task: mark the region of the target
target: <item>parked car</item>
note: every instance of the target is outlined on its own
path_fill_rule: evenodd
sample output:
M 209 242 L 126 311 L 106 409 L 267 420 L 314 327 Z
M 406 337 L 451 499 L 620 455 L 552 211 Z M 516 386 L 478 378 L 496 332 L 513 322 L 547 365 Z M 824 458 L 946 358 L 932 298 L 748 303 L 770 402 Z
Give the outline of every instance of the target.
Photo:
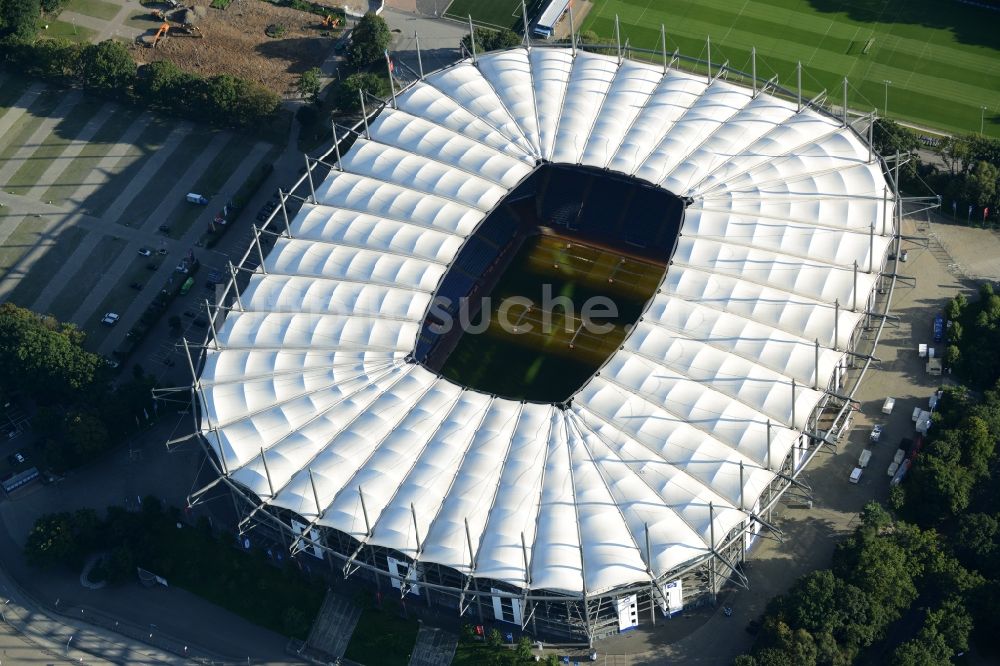
M 26 460 L 25 456 L 20 452 L 16 452 L 7 456 L 7 460 L 11 465 L 15 465 L 24 464 Z
M 169 226 L 165 225 L 161 225 L 157 228 L 161 233 L 169 235 L 171 229 Z
M 145 257 L 150 257 L 152 254 L 152 250 L 144 247 L 138 250 L 139 255 Z
M 146 265 L 147 270 L 154 271 L 158 270 L 159 268 L 159 264 L 155 262 L 151 262 Z
M 186 261 L 181 261 L 175 268 L 175 272 L 186 274 L 188 271 L 188 266 Z
M 142 290 L 144 285 L 142 283 L 138 282 L 134 282 L 129 285 L 131 289 L 138 291 Z
M 161 256 L 165 256 L 168 254 L 168 250 L 165 248 L 159 248 L 157 251 L 157 255 Z
M 100 322 L 105 325 L 112 326 L 116 324 L 120 320 L 120 315 L 116 313 L 112 312 L 107 312 L 104 316 Z
M 881 436 L 882 432 L 882 425 L 875 425 L 872 430 L 870 437 L 870 441 L 874 442 L 878 442 Z

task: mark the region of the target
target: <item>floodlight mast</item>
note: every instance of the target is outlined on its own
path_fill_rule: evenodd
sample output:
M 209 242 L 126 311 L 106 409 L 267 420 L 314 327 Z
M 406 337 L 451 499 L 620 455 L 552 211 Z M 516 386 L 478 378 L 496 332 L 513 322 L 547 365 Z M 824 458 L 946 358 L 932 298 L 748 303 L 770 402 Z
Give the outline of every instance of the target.
M 711 46 L 710 35 L 706 36 L 707 58 L 707 83 L 711 84 L 712 80 L 711 63 Z
M 478 64 L 478 60 L 475 41 L 474 28 L 471 16 L 469 13 L 468 18 L 469 30 L 470 44 L 473 61 L 473 64 Z
M 418 63 L 419 76 L 420 80 L 424 80 L 424 73 L 421 54 L 419 38 L 419 34 L 415 31 L 415 40 Z M 367 118 L 366 120 L 366 129 L 367 127 Z

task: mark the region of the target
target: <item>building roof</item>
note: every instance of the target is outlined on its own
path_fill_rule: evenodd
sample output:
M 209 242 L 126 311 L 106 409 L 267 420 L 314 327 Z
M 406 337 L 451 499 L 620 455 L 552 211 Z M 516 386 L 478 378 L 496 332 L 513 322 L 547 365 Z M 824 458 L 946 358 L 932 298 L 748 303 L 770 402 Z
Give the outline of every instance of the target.
M 370 124 L 370 139 L 360 138 L 316 189 L 317 204 L 304 204 L 241 296 L 242 308 L 228 313 L 201 372 L 202 431 L 232 479 L 265 501 L 376 546 L 520 587 L 593 594 L 659 577 L 709 553 L 713 544 L 743 522 L 767 485 L 795 442 L 833 374 L 858 321 L 877 278 L 890 238 L 879 234 L 892 195 L 867 146 L 842 124 L 811 109 L 729 83 L 629 60 L 556 48 L 513 49 L 460 62 L 411 85 Z M 659 291 L 618 351 L 567 405 L 522 403 L 465 389 L 409 360 L 433 293 L 466 239 L 505 194 L 535 169 L 540 160 L 585 165 L 633 175 L 691 199 L 675 254 Z

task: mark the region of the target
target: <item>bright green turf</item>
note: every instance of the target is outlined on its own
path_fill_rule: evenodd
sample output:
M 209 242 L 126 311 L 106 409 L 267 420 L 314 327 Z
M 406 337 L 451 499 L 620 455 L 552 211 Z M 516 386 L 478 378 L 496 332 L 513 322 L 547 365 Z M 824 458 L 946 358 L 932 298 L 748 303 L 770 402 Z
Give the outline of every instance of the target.
M 841 104 L 843 76 L 850 78 L 849 106 L 863 112 L 877 107 L 881 115 L 885 102 L 885 80 L 889 79 L 888 117 L 955 132 L 978 132 L 982 107 L 986 105 L 985 132 L 1000 137 L 1000 13 L 955 2 L 941 3 L 935 0 L 747 0 L 741 3 L 728 0 L 597 0 L 580 29 L 594 31 L 606 39 L 614 35 L 614 16 L 620 16 L 622 37 L 637 47 L 660 49 L 660 24 L 666 25 L 668 50 L 679 49 L 682 55 L 705 59 L 705 36 L 712 36 L 712 62 L 750 71 L 750 47 L 757 46 L 759 77 L 778 75 L 781 85 L 794 89 L 796 61 L 803 62 L 803 93 L 809 97 L 826 88 L 831 103 Z M 876 40 L 867 55 L 861 54 L 869 38 Z
M 523 31 L 522 6 L 521 0 L 452 0 L 443 14 L 449 18 L 466 21 L 470 15 L 476 24 L 507 28 L 512 29 L 519 33 Z M 524 0 L 529 16 L 533 16 L 541 10 L 541 5 L 545 4 L 546 0 Z M 447 0 L 438 0 L 441 6 L 447 5 Z
M 39 31 L 39 37 L 45 39 L 51 39 L 64 38 L 74 42 L 84 43 L 93 41 L 98 35 L 98 31 L 73 23 L 60 20 L 54 20 L 41 23 L 49 27 Z

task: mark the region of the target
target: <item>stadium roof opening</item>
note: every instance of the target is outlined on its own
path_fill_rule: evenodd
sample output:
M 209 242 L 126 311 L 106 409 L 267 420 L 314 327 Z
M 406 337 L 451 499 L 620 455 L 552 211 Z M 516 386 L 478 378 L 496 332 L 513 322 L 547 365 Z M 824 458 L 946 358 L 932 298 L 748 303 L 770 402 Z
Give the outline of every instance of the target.
M 438 287 L 416 344 L 415 359 L 462 386 L 509 398 L 554 403 L 566 402 L 619 347 L 659 287 L 680 229 L 684 203 L 669 192 L 637 179 L 584 166 L 543 164 L 504 198 L 467 240 Z

